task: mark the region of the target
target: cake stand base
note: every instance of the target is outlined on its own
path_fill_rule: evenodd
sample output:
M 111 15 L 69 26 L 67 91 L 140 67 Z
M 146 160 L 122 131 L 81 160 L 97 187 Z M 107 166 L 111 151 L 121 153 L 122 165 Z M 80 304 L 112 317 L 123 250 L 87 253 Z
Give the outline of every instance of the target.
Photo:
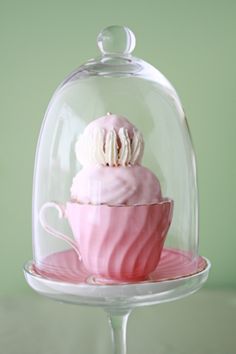
M 207 279 L 210 267 L 210 262 L 204 258 L 206 264 L 203 270 L 191 275 L 177 278 L 172 280 L 156 281 L 148 281 L 136 283 L 103 285 L 94 283 L 70 283 L 47 278 L 39 274 L 35 270 L 34 263 L 30 260 L 25 266 L 24 271 L 25 277 L 29 285 L 36 291 L 41 294 L 59 301 L 69 303 L 82 305 L 97 306 L 105 308 L 134 309 L 133 307 L 151 305 L 171 301 L 184 297 L 193 293 L 203 286 Z
M 126 330 L 128 318 L 130 313 L 135 307 L 144 306 L 162 303 L 179 299 L 189 295 L 197 291 L 206 281 L 209 273 L 210 263 L 206 258 L 200 257 L 201 263 L 201 267 L 196 273 L 172 279 L 160 281 L 151 280 L 139 283 L 123 284 L 97 284 L 92 282 L 76 283 L 70 283 L 63 281 L 48 278 L 37 272 L 34 263 L 30 260 L 25 266 L 24 271 L 25 277 L 29 285 L 37 292 L 58 301 L 74 304 L 101 307 L 107 312 L 112 333 L 113 351 L 114 354 L 126 354 Z

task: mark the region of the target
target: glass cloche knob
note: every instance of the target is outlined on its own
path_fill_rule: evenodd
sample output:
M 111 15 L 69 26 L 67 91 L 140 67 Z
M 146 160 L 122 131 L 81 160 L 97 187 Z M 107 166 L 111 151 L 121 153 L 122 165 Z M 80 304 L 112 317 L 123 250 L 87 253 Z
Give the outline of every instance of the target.
M 134 33 L 128 28 L 127 27 L 119 26 L 109 26 L 101 31 L 98 36 L 97 39 L 97 43 L 100 50 L 103 54 L 107 54 L 126 55 L 131 54 L 135 47 L 136 41 Z

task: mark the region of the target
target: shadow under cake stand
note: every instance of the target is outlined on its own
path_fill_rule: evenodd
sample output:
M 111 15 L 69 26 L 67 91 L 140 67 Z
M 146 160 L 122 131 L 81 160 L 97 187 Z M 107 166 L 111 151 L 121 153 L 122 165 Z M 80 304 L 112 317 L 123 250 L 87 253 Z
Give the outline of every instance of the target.
M 165 248 L 162 253 L 161 259 L 157 268 L 150 276 L 148 280 L 134 283 L 105 283 L 93 276 L 89 275 L 73 249 L 51 254 L 47 259 L 47 269 L 41 268 L 35 265 L 33 261 L 27 262 L 24 268 L 25 277 L 29 285 L 37 292 L 53 299 L 67 303 L 101 307 L 107 312 L 112 331 L 113 352 L 116 354 L 126 354 L 126 329 L 128 317 L 132 309 L 136 307 L 151 305 L 176 300 L 182 298 L 195 292 L 202 287 L 208 277 L 210 267 L 210 263 L 205 257 L 199 257 L 194 264 L 188 253 L 174 249 Z

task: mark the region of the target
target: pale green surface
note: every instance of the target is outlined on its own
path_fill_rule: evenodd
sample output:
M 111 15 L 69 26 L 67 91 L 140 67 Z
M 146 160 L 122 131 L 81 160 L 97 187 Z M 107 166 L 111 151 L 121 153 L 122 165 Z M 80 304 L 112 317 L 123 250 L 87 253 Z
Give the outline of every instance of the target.
M 130 317 L 128 325 L 128 354 L 234 354 L 236 346 L 235 330 L 236 326 L 236 291 L 223 291 L 203 290 L 185 299 L 162 305 L 153 306 L 134 310 Z M 106 316 L 101 310 L 57 303 L 35 295 L 35 296 L 13 296 L 6 299 L 2 298 L 0 302 L 1 329 L 0 334 L 0 343 L 1 353 L 8 354 L 14 354 L 18 353 L 29 354 L 111 354 L 110 334 Z
M 235 256 L 236 242 L 234 222 L 235 204 L 235 135 L 236 128 L 235 81 L 236 51 L 235 47 L 236 21 L 236 1 L 173 1 L 130 1 L 122 0 L 114 2 L 103 0 L 95 2 L 76 0 L 59 1 L 53 0 L 46 1 L 24 0 L 19 1 L 3 0 L 0 4 L 0 37 L 1 49 L 0 84 L 1 89 L 0 120 L 0 162 L 1 196 L 0 201 L 1 223 L 1 245 L 0 249 L 1 269 L 1 291 L 6 294 L 29 291 L 24 281 L 21 270 L 23 262 L 31 258 L 31 188 L 35 147 L 42 119 L 49 100 L 55 88 L 68 73 L 85 61 L 98 53 L 95 40 L 100 29 L 111 24 L 125 24 L 135 32 L 137 39 L 135 55 L 144 58 L 162 71 L 175 86 L 184 104 L 196 149 L 199 171 L 200 197 L 201 206 L 200 215 L 201 254 L 210 258 L 213 264 L 208 286 L 236 286 L 235 271 L 236 265 Z

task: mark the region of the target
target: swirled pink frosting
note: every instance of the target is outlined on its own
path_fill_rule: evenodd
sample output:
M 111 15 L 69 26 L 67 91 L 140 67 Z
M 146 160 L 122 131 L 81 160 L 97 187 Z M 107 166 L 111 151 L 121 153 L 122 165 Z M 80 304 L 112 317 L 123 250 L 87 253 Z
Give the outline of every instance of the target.
M 93 166 L 87 166 L 81 169 L 75 177 L 74 177 L 71 189 L 71 200 L 83 204 L 95 204 L 120 205 L 148 205 L 160 202 L 162 198 L 160 184 L 155 175 L 148 169 L 139 165 L 132 166 L 125 167 Z

